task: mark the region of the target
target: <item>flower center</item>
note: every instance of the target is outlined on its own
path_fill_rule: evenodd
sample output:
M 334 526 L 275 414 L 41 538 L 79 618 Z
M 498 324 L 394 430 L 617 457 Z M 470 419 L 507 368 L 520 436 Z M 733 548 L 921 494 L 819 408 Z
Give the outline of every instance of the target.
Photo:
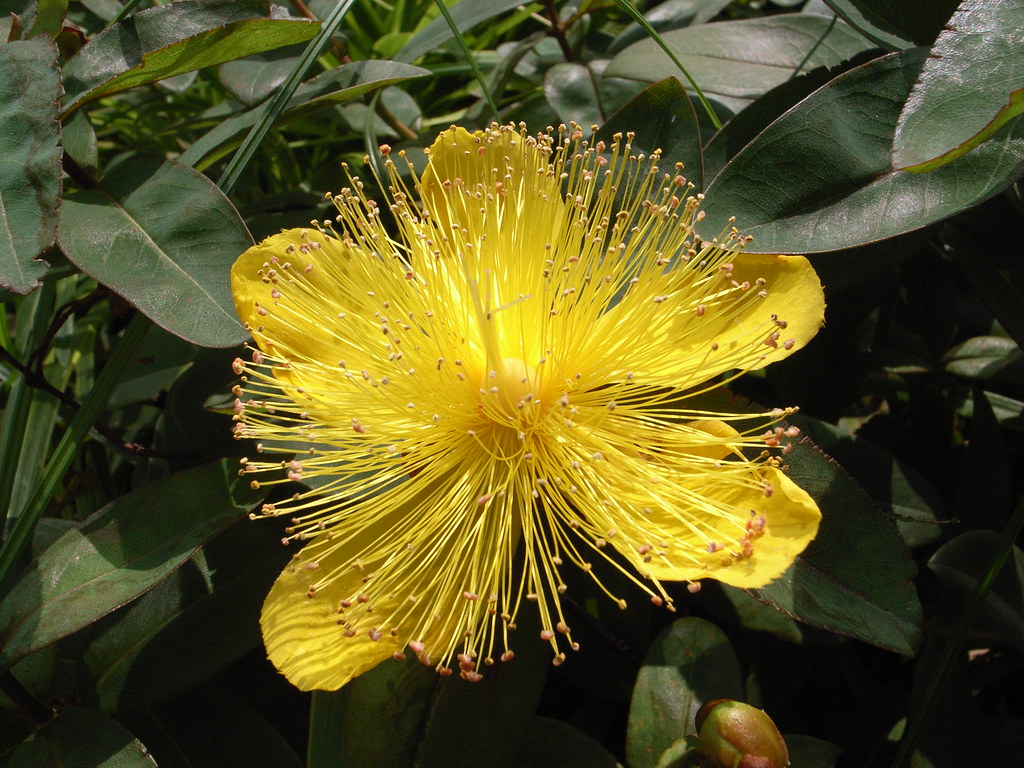
M 503 426 L 514 426 L 536 425 L 550 409 L 558 395 L 554 390 L 548 377 L 544 376 L 543 364 L 534 367 L 519 357 L 503 357 L 498 365 L 489 370 L 481 387 L 481 409 L 489 419 Z

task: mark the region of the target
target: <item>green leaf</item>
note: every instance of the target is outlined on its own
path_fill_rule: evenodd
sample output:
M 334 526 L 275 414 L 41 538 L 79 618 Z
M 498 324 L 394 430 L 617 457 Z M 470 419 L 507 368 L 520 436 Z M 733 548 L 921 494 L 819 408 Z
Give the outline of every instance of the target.
M 158 326 L 151 326 L 140 346 L 127 366 L 108 402 L 107 407 L 112 410 L 140 402 L 153 402 L 177 377 L 199 352 L 195 346 L 169 333 Z
M 300 59 L 304 45 L 294 45 L 256 54 L 220 65 L 217 70 L 217 79 L 233 96 L 246 106 L 252 106 L 264 100 L 285 81 Z
M 661 755 L 679 739 L 696 731 L 694 717 L 704 702 L 718 698 L 743 699 L 743 684 L 737 657 L 726 635 L 714 624 L 696 617 L 684 617 L 676 621 L 657 637 L 649 650 L 637 679 L 629 714 L 626 749 L 627 760 L 631 768 L 653 768 L 658 765 Z
M 340 65 L 300 85 L 275 124 L 280 126 L 330 105 L 349 101 L 378 88 L 430 75 L 429 70 L 397 62 L 367 60 Z M 182 163 L 202 168 L 229 151 L 240 145 L 249 129 L 259 121 L 267 108 L 265 104 L 253 110 L 226 119 L 190 146 L 179 159 Z
M 7 768 L 154 768 L 156 764 L 144 746 L 120 724 L 98 711 L 84 708 L 68 708 L 60 712 L 57 717 L 45 725 L 14 751 Z
M 292 554 L 281 543 L 282 532 L 277 524 L 243 520 L 231 526 L 203 548 L 202 557 L 189 561 L 138 600 L 94 625 L 86 634 L 89 649 L 80 658 L 79 687 L 92 703 L 107 712 L 131 710 L 163 701 L 220 671 L 260 645 L 259 616 L 264 597 Z M 181 649 L 200 644 L 202 653 L 184 654 Z
M 207 540 L 246 512 L 259 496 L 237 473 L 236 462 L 225 460 L 174 475 L 126 495 L 109 504 L 47 549 L 24 573 L 0 606 L 0 668 L 6 668 L 22 657 L 78 630 L 143 594 L 183 564 Z
M 144 159 L 120 164 L 103 178 L 101 188 L 70 194 L 62 205 L 58 237 L 60 248 L 77 267 L 121 295 L 163 328 L 182 338 L 202 346 L 225 347 L 240 343 L 248 335 L 236 317 L 229 285 L 229 269 L 234 260 L 253 243 L 235 208 L 209 179 L 181 163 Z
M 771 123 L 808 96 L 843 72 L 869 59 L 874 52 L 868 52 L 833 67 L 820 67 L 788 80 L 768 91 L 735 116 L 707 142 L 703 152 L 705 179 L 714 179 L 726 164 L 731 159 Z
M 190 366 L 171 386 L 165 404 L 160 443 L 164 450 L 195 454 L 210 460 L 225 456 L 241 455 L 254 449 L 253 442 L 234 440 L 230 413 L 233 403 L 232 386 L 237 383 L 238 377 L 232 369 L 232 361 L 245 350 L 233 348 L 221 350 L 202 350 Z
M 503 13 L 517 8 L 522 4 L 521 0 L 464 0 L 451 8 L 450 13 L 458 30 L 465 32 L 476 25 Z M 440 48 L 454 36 L 452 30 L 443 16 L 434 19 L 413 36 L 393 58 L 397 62 L 411 62 L 423 55 Z
M 732 0 L 666 0 L 666 2 L 659 3 L 643 14 L 648 23 L 659 33 L 687 26 L 704 24 L 716 16 Z M 615 39 L 609 49 L 612 54 L 623 49 L 628 45 L 646 37 L 646 31 L 636 22 L 630 22 Z
M 1024 6 L 1017 0 L 964 0 L 936 41 L 900 116 L 893 144 L 893 163 L 898 168 L 915 171 L 929 171 L 949 163 L 990 138 L 1016 116 L 1024 112 L 1024 51 L 1020 31 L 1024 26 Z
M 57 225 L 57 208 L 61 190 L 60 126 L 57 120 L 61 88 L 55 44 L 46 37 L 26 41 L 16 41 L 0 45 L 0 285 L 20 294 L 27 294 L 36 287 L 49 265 L 37 258 L 53 244 Z
M 63 73 L 67 99 L 64 106 L 65 114 L 96 98 L 253 54 L 308 40 L 317 34 L 320 24 L 306 20 L 274 17 L 269 13 L 267 0 L 180 0 L 172 3 L 139 12 L 93 37 L 64 67 Z
M 594 74 L 589 67 L 582 64 L 570 62 L 560 62 L 548 69 L 544 77 L 544 95 L 549 104 L 563 122 L 574 121 L 583 126 L 599 125 L 604 122 L 601 106 L 601 100 Z
M 801 72 L 823 66 L 833 66 L 868 48 L 871 44 L 845 24 L 833 22 L 822 16 L 789 14 L 754 19 L 719 22 L 665 32 L 663 38 L 706 94 L 745 100 L 753 99 Z M 643 40 L 630 46 L 615 56 L 605 71 L 605 75 L 651 82 L 657 81 L 676 70 L 671 60 L 652 40 Z
M 184 696 L 158 706 L 134 711 L 125 716 L 126 723 L 143 741 L 161 768 L 302 768 L 304 764 L 270 721 L 254 709 L 241 693 L 212 685 L 201 685 Z
M 635 132 L 634 149 L 648 154 L 655 149 L 662 149 L 663 164 L 669 167 L 676 162 L 683 162 L 685 174 L 698 190 L 702 188 L 703 174 L 703 163 L 700 132 L 694 107 L 680 81 L 672 76 L 649 86 L 609 118 L 598 133 L 597 138 L 609 143 L 616 132 Z
M 806 623 L 906 655 L 912 655 L 921 642 L 921 606 L 912 582 L 917 572 L 913 560 L 891 521 L 880 514 L 862 489 L 845 472 L 805 438 L 800 440 L 786 459 L 790 478 L 813 497 L 823 514 L 818 536 L 782 576 L 761 589 L 750 590 L 758 599 Z
M 999 382 L 1012 385 L 1024 384 L 1024 355 L 1014 340 L 1001 336 L 986 336 L 973 337 L 956 345 L 944 354 L 942 359 L 946 372 L 974 380 Z
M 834 768 L 837 759 L 843 751 L 841 747 L 823 740 L 809 736 L 797 734 L 785 734 L 784 738 L 790 758 L 791 765 L 795 768 Z
M 826 422 L 797 414 L 791 420 L 823 450 L 838 462 L 870 496 L 873 502 L 895 522 L 896 526 L 907 545 L 913 548 L 935 542 L 941 534 L 942 526 L 937 522 L 947 516 L 942 498 L 927 480 L 911 467 L 884 450 L 859 437 L 849 434 Z
M 995 556 L 1005 545 L 1005 536 L 994 531 L 978 530 L 962 534 L 943 545 L 928 561 L 928 568 L 942 580 L 959 600 L 965 601 L 972 596 L 979 580 L 985 578 Z M 1003 568 L 982 604 L 976 627 L 992 633 L 1015 648 L 1020 653 L 1024 653 L 1024 552 L 1014 545 L 1011 559 Z
M 544 717 L 534 717 L 529 726 L 522 749 L 515 763 L 515 768 L 601 768 L 622 768 L 620 763 L 601 745 L 580 731 L 560 721 Z
M 824 0 L 828 5 L 847 21 L 884 47 L 894 50 L 905 48 L 912 44 L 931 45 L 961 0 Z
M 740 231 L 755 238 L 747 250 L 769 253 L 817 253 L 858 246 L 915 230 L 976 205 L 1006 187 L 1024 170 L 1024 122 L 1019 118 L 995 139 L 931 174 L 911 174 L 894 169 L 890 150 L 900 108 L 923 64 L 924 52 L 920 49 L 886 56 L 844 73 L 781 116 L 734 157 L 707 189 L 701 235 L 716 236 L 734 215 Z
M 419 768 L 476 768 L 485 754 L 488 768 L 513 768 L 523 738 L 534 716 L 551 662 L 551 649 L 537 638 L 539 623 L 530 616 L 523 616 L 512 639 L 517 641 L 515 659 L 486 668 L 484 680 L 470 685 L 456 676 L 445 678 L 411 658 L 403 663 L 387 661 L 359 677 L 336 694 L 314 694 L 314 713 L 320 705 L 317 699 L 334 701 L 337 710 L 322 722 L 314 718 L 315 728 L 311 731 L 310 768 L 342 764 L 349 768 L 376 768 L 381 765 L 412 766 Z M 314 741 L 332 736 L 318 731 L 337 728 L 338 721 L 343 722 L 344 759 L 314 749 Z

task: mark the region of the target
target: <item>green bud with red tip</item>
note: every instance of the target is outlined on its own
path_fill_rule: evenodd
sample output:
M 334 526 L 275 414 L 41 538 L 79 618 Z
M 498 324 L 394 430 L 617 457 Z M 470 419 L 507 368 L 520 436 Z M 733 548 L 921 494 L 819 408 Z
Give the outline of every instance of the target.
M 785 742 L 774 723 L 765 712 L 742 702 L 725 699 L 717 699 L 705 703 L 698 712 L 695 719 L 698 732 L 698 742 L 694 756 L 700 768 L 784 768 L 789 765 L 789 757 Z

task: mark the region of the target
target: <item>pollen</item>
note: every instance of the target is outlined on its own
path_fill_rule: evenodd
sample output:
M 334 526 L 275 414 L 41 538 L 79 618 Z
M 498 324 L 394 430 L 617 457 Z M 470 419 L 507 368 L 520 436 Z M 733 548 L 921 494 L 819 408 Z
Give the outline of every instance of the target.
M 672 581 L 693 592 L 706 577 L 742 587 L 762 586 L 782 573 L 815 535 L 820 515 L 812 498 L 785 474 L 781 459 L 799 437 L 786 407 L 752 413 L 723 412 L 717 389 L 743 373 L 798 352 L 822 324 L 824 304 L 819 280 L 804 257 L 747 254 L 747 239 L 730 224 L 715 237 L 699 236 L 700 200 L 676 165 L 634 150 L 631 133 L 598 142 L 574 124 L 531 135 L 522 125 L 493 125 L 474 134 L 452 126 L 429 147 L 427 167 L 419 177 L 401 151 L 380 148 L 385 177 L 363 180 L 347 165 L 333 218 L 272 236 L 242 255 L 232 269 L 232 290 L 239 315 L 253 336 L 251 360 L 236 358 L 235 437 L 260 443 L 241 470 L 275 495 L 253 517 L 287 517 L 287 545 L 300 548 L 267 597 L 260 622 L 270 661 L 300 689 L 335 689 L 378 663 L 411 655 L 440 674 L 478 682 L 495 662 L 513 663 L 516 644 L 543 642 L 558 665 L 580 647 L 563 612 L 564 570 L 581 569 L 599 591 L 624 610 L 633 596 L 613 590 L 602 575 L 618 568 L 654 604 L 673 610 Z M 515 632 L 523 612 L 535 613 L 540 634 Z

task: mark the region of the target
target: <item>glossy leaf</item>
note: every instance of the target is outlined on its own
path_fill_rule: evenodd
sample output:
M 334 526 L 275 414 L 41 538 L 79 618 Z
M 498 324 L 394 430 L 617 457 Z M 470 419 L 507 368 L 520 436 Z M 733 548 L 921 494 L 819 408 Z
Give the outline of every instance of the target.
M 1024 170 L 1024 123 L 1019 117 L 993 140 L 930 174 L 913 174 L 896 170 L 892 165 L 891 144 L 901 105 L 913 85 L 924 59 L 923 50 L 888 55 L 844 73 L 780 117 L 734 157 L 707 189 L 701 234 L 714 237 L 735 215 L 737 228 L 755 238 L 747 250 L 766 253 L 816 253 L 854 247 L 918 229 L 971 207 L 1004 189 Z
M 415 766 L 419 768 L 469 768 L 480 765 L 480 755 L 486 755 L 488 768 L 513 768 L 522 741 L 533 718 L 551 661 L 550 648 L 538 640 L 536 621 L 524 615 L 514 636 L 519 638 L 514 660 L 488 667 L 483 680 L 471 685 L 456 676 L 445 678 L 411 658 L 403 663 L 388 660 L 343 688 L 343 708 L 345 763 L 347 768 L 375 768 L 381 765 Z
M 267 0 L 180 0 L 139 12 L 93 37 L 64 67 L 63 73 L 67 99 L 64 106 L 65 114 L 96 98 L 253 54 L 308 40 L 319 31 L 319 24 L 305 20 L 271 17 Z
M 63 710 L 19 747 L 11 757 L 7 768 L 153 768 L 157 765 L 144 746 L 123 726 L 98 711 L 77 707 Z
M 931 45 L 961 0 L 824 0 L 830 7 L 869 37 L 884 46 L 894 41 L 905 41 L 912 44 Z M 892 50 L 909 46 L 897 44 Z
M 36 288 L 49 265 L 38 257 L 53 244 L 57 225 L 57 207 L 61 191 L 61 164 L 60 127 L 57 118 L 61 87 L 56 61 L 58 52 L 52 41 L 44 37 L 26 41 L 15 41 L 0 45 L 0 285 L 23 295 Z
M 751 591 L 757 598 L 799 620 L 835 633 L 848 635 L 874 645 L 906 655 L 913 655 L 921 641 L 921 606 L 912 582 L 917 572 L 913 560 L 891 521 L 880 514 L 864 491 L 844 471 L 804 438 L 796 444 L 786 460 L 791 478 L 815 499 L 823 513 L 818 535 L 785 574 L 768 585 Z
M 937 522 L 947 516 L 941 496 L 927 480 L 911 467 L 884 450 L 859 437 L 847 433 L 827 423 L 797 414 L 792 421 L 825 452 L 839 463 L 870 496 L 873 502 L 893 521 L 907 545 L 913 547 L 932 543 L 941 537 L 943 526 Z
M 704 147 L 703 156 L 706 182 L 714 179 L 726 164 L 731 159 L 772 122 L 801 101 L 839 75 L 856 65 L 870 59 L 874 53 L 867 52 L 835 66 L 818 68 L 792 78 L 768 91 L 727 122 L 722 129 L 714 134 Z
M 245 513 L 259 496 L 237 473 L 235 461 L 225 460 L 168 477 L 119 498 L 96 513 L 77 528 L 62 536 L 28 568 L 0 606 L 0 668 L 6 668 L 22 657 L 78 630 L 143 594 L 183 564 L 204 542 Z
M 88 653 L 81 659 L 80 688 L 94 686 L 88 700 L 106 711 L 127 711 L 161 702 L 220 671 L 260 645 L 259 616 L 264 597 L 293 553 L 281 545 L 282 532 L 277 524 L 241 520 L 204 547 L 201 559 L 192 559 L 135 602 L 97 624 L 89 636 Z M 195 644 L 197 654 L 181 652 Z
M 662 37 L 703 90 L 708 94 L 752 100 L 797 74 L 822 66 L 833 66 L 869 47 L 870 43 L 844 23 L 832 24 L 829 19 L 815 15 L 782 15 L 755 19 L 719 22 L 665 32 Z M 663 51 L 651 40 L 641 40 L 614 56 L 604 75 L 654 82 L 675 73 L 675 66 Z
M 345 102 L 382 87 L 429 75 L 429 70 L 402 63 L 371 60 L 347 63 L 330 70 L 300 85 L 277 121 L 278 126 L 327 106 Z M 194 143 L 179 158 L 180 162 L 197 167 L 204 167 L 241 143 L 249 129 L 259 121 L 268 106 L 262 105 L 253 110 L 224 120 Z
M 893 144 L 894 166 L 915 171 L 928 171 L 949 163 L 990 138 L 1016 116 L 1024 112 L 1024 39 L 1019 32 L 1024 26 L 1024 6 L 1017 0 L 964 0 L 936 41 L 900 116 Z
M 947 351 L 943 358 L 946 371 L 962 377 L 983 381 L 993 381 L 1008 384 L 1024 384 L 1024 355 L 1014 340 L 1001 336 L 979 336 L 970 338 Z
M 688 26 L 704 24 L 716 16 L 732 0 L 667 0 L 654 6 L 644 13 L 644 17 L 657 32 L 662 33 L 670 30 Z M 646 37 L 646 33 L 640 25 L 632 21 L 615 39 L 609 50 L 614 53 L 637 41 Z
M 583 126 L 598 125 L 604 122 L 601 106 L 601 100 L 595 75 L 590 68 L 582 64 L 567 62 L 560 62 L 548 69 L 544 79 L 544 94 L 549 104 L 563 122 L 575 121 Z
M 649 86 L 609 118 L 596 137 L 610 144 L 615 133 L 635 133 L 634 149 L 648 154 L 655 149 L 662 149 L 663 164 L 669 167 L 676 162 L 683 162 L 683 173 L 700 191 L 703 179 L 703 163 L 700 132 L 694 107 L 678 79 L 670 77 Z
M 843 751 L 841 747 L 826 741 L 809 736 L 797 734 L 785 734 L 784 738 L 790 758 L 791 765 L 797 768 L 834 768 L 837 760 Z
M 251 703 L 238 693 L 212 685 L 203 685 L 170 702 L 133 711 L 125 717 L 127 724 L 144 742 L 160 768 L 302 768 L 304 764 L 277 730 L 275 724 L 254 709 Z
M 560 721 L 544 717 L 534 717 L 527 730 L 524 743 L 515 764 L 515 768 L 550 768 L 554 766 L 561 768 L 622 768 L 620 763 L 601 745 L 577 729 Z
M 272 50 L 222 64 L 217 70 L 218 80 L 233 96 L 246 106 L 252 106 L 264 100 L 285 81 L 288 75 L 298 62 L 304 46 L 296 45 Z
M 460 31 L 465 31 L 482 22 L 519 7 L 522 3 L 516 0 L 464 0 L 450 9 L 451 17 Z M 393 58 L 395 62 L 411 62 L 423 55 L 439 48 L 453 37 L 451 28 L 442 16 L 434 19 L 414 35 Z
M 101 188 L 71 194 L 63 202 L 57 240 L 63 252 L 80 269 L 125 298 L 155 322 L 177 336 L 202 346 L 225 347 L 238 344 L 248 336 L 236 316 L 230 293 L 229 269 L 235 258 L 253 243 L 233 205 L 209 179 L 181 163 L 137 159 L 117 166 L 104 177 Z
M 626 754 L 630 768 L 653 768 L 658 765 L 661 755 L 679 739 L 696 731 L 694 717 L 703 703 L 718 698 L 743 699 L 743 684 L 737 657 L 725 634 L 713 623 L 694 617 L 684 617 L 676 621 L 657 637 L 648 652 L 638 676 L 630 709 L 627 734 Z
M 966 600 L 971 597 L 979 581 L 984 579 L 993 560 L 1005 544 L 1004 536 L 994 531 L 976 530 L 962 534 L 943 545 L 929 560 L 927 567 L 942 580 L 959 600 Z M 1024 553 L 1015 545 L 1011 557 L 1003 568 L 981 606 L 978 627 L 993 633 L 1017 649 L 1018 653 L 1024 652 Z

